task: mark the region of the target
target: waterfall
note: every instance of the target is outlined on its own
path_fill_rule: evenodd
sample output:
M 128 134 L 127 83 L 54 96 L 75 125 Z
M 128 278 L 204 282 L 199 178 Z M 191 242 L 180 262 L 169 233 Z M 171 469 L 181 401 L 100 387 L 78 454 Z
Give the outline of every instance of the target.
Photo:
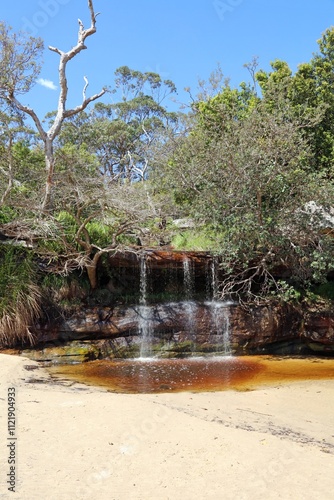
M 230 326 L 229 315 L 229 307 L 232 302 L 223 301 L 219 301 L 219 290 L 218 267 L 218 261 L 216 257 L 213 257 L 210 265 L 210 269 L 207 268 L 206 272 L 208 272 L 207 281 L 211 280 L 211 287 L 212 298 L 207 303 L 210 309 L 211 323 L 211 337 L 212 341 L 216 346 L 216 352 L 220 352 L 225 355 L 227 355 L 231 352 L 229 337 Z
M 196 336 L 197 326 L 196 321 L 197 305 L 195 301 L 193 300 L 195 291 L 195 272 L 194 268 L 193 263 L 186 255 L 183 260 L 183 272 L 184 292 L 185 300 L 183 305 L 186 321 L 186 330 L 188 335 L 193 344 L 196 340 Z M 192 350 L 194 350 L 194 345 L 192 345 Z
M 146 256 L 141 256 L 140 259 L 140 300 L 139 298 L 140 305 L 145 306 L 147 305 L 147 291 L 148 285 L 147 283 L 148 279 Z
M 139 314 L 138 324 L 138 328 L 141 341 L 140 348 L 140 358 L 146 358 L 151 357 L 152 352 L 151 348 L 152 336 L 152 330 L 151 309 L 147 302 L 148 288 L 148 273 L 146 256 L 144 255 L 140 257 L 140 294 L 138 314 Z
M 192 300 L 194 293 L 194 280 L 195 276 L 193 264 L 191 260 L 187 257 L 186 256 L 183 260 L 183 266 L 184 288 L 185 298 L 188 302 L 188 300 Z
M 180 341 L 185 343 L 184 350 L 194 355 L 199 346 L 203 343 L 203 339 L 207 338 L 209 351 L 219 354 L 228 355 L 231 350 L 229 338 L 230 325 L 229 310 L 231 303 L 219 300 L 219 263 L 217 258 L 213 258 L 208 261 L 205 268 L 206 272 L 205 280 L 206 296 L 205 303 L 195 301 L 196 293 L 196 274 L 195 262 L 187 254 L 183 254 L 181 263 L 183 274 L 178 276 L 179 282 L 183 288 L 183 299 L 180 305 L 182 309 L 181 317 L 180 330 L 176 332 Z M 156 319 L 154 309 L 150 303 L 150 289 L 154 282 L 154 276 L 150 275 L 149 261 L 147 255 L 143 254 L 138 259 L 140 279 L 139 284 L 138 319 L 139 355 L 140 359 L 152 358 L 154 353 L 154 330 Z M 198 274 L 201 280 L 197 284 L 203 283 L 202 275 Z M 207 309 L 202 309 L 204 304 Z
M 218 296 L 218 262 L 216 257 L 213 257 L 212 261 L 211 262 L 211 282 L 212 294 L 212 298 L 213 300 L 217 300 Z
M 230 346 L 229 333 L 230 328 L 229 313 L 229 307 L 231 304 L 231 302 L 221 302 L 212 300 L 208 304 L 210 308 L 211 322 L 211 329 L 212 337 L 211 337 L 216 345 L 216 352 L 220 352 L 225 355 L 229 354 L 231 350 Z

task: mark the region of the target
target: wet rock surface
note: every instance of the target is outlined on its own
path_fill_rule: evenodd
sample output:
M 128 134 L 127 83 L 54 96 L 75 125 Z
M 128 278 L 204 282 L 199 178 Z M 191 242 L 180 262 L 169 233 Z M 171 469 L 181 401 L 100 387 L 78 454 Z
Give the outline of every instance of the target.
M 77 311 L 63 318 L 39 324 L 33 329 L 35 345 L 31 355 L 33 359 L 53 360 L 57 363 L 76 362 L 107 358 L 148 357 L 158 355 L 162 357 L 180 357 L 210 354 L 300 354 L 317 353 L 334 354 L 334 306 L 329 303 L 320 308 L 273 301 L 264 305 L 249 305 L 246 309 L 232 302 L 221 302 L 216 300 L 219 295 L 219 283 L 222 277 L 218 258 L 207 252 L 178 252 L 167 248 L 159 250 L 138 248 L 127 252 L 119 252 L 108 258 L 108 267 L 101 278 L 101 289 L 96 291 L 107 295 L 102 305 L 96 306 L 81 305 Z
M 305 354 L 314 352 L 319 353 L 334 354 L 334 315 L 332 311 L 310 312 L 285 304 L 277 304 L 262 306 L 255 306 L 247 310 L 237 305 L 221 303 L 219 308 L 215 310 L 216 302 L 176 302 L 142 307 L 138 305 L 83 309 L 57 325 L 46 325 L 38 327 L 35 332 L 37 343 L 33 350 L 23 350 L 24 354 L 36 360 L 52 361 L 56 363 L 81 362 L 95 359 L 139 357 L 142 335 L 139 326 L 143 318 L 149 325 L 150 355 L 158 355 L 162 357 L 177 357 L 215 353 L 249 354 L 269 353 L 282 354 Z

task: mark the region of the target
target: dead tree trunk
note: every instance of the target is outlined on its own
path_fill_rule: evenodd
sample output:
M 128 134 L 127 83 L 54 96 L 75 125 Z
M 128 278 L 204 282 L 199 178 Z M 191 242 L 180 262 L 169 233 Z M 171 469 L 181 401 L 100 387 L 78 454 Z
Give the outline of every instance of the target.
M 45 192 L 43 204 L 43 208 L 50 209 L 52 205 L 52 188 L 55 165 L 53 146 L 53 141 L 46 135 L 45 142 L 45 155 L 46 175 Z
M 107 90 L 103 89 L 98 93 L 90 97 L 86 98 L 86 90 L 88 86 L 88 79 L 84 77 L 85 83 L 83 93 L 83 102 L 75 108 L 67 110 L 66 106 L 68 94 L 68 90 L 66 73 L 67 63 L 83 50 L 87 48 L 85 44 L 85 40 L 96 32 L 96 19 L 97 15 L 94 11 L 93 0 L 88 0 L 88 7 L 90 12 L 91 24 L 89 28 L 85 29 L 81 20 L 79 18 L 79 31 L 77 44 L 66 53 L 57 48 L 49 46 L 50 50 L 60 55 L 59 70 L 59 79 L 60 91 L 56 116 L 55 121 L 48 131 L 44 130 L 42 124 L 34 110 L 22 104 L 13 94 L 9 95 L 8 100 L 20 110 L 31 117 L 33 119 L 41 139 L 44 143 L 45 153 L 45 159 L 46 177 L 44 198 L 42 204 L 43 210 L 51 210 L 52 206 L 51 204 L 53 187 L 53 180 L 55 168 L 55 163 L 53 147 L 54 141 L 59 134 L 64 120 L 83 111 L 89 104 L 102 96 Z

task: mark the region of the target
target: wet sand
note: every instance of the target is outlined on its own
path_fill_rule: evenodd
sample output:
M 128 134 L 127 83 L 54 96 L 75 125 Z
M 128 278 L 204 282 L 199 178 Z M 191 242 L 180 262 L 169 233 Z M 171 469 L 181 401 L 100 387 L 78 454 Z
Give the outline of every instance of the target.
M 55 380 L 36 363 L 23 358 L 1 354 L 0 359 L 0 423 L 2 442 L 0 449 L 0 498 L 13 498 L 22 500 L 113 499 L 157 500 L 230 499 L 333 499 L 334 484 L 334 379 L 280 381 L 275 379 L 243 388 L 249 390 L 227 390 L 216 392 L 172 392 L 145 394 L 121 394 L 108 392 L 105 388 L 88 386 L 71 381 Z M 7 491 L 8 455 L 7 396 L 9 387 L 15 388 L 16 404 L 16 493 Z

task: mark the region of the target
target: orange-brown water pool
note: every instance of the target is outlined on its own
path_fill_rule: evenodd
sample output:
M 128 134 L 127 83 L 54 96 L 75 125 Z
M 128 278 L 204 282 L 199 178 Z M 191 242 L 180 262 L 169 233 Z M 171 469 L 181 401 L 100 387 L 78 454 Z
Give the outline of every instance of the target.
M 53 377 L 72 380 L 90 385 L 101 386 L 113 392 L 126 393 L 146 393 L 179 392 L 189 391 L 194 392 L 233 390 L 252 390 L 264 385 L 272 385 L 300 381 L 327 379 L 334 379 L 334 358 L 300 358 L 265 356 L 242 356 L 238 357 L 167 359 L 95 361 L 80 364 L 55 366 L 48 368 Z

